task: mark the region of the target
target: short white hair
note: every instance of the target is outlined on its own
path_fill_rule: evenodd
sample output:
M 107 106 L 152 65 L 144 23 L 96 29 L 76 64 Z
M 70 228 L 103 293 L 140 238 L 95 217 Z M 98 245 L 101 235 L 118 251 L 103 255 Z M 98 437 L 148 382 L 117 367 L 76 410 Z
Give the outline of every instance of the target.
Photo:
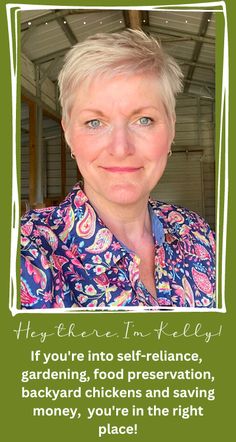
M 182 89 L 182 81 L 183 75 L 180 68 L 174 59 L 165 52 L 157 40 L 140 30 L 133 30 L 129 29 L 118 33 L 99 33 L 91 36 L 82 42 L 78 43 L 70 49 L 66 55 L 64 64 L 58 78 L 62 111 L 62 118 L 64 122 L 68 121 L 73 103 L 73 99 L 76 91 L 83 81 L 87 80 L 91 80 L 99 75 L 116 76 L 116 75 L 125 74 L 151 73 L 157 76 L 160 83 L 160 94 L 168 116 L 172 121 L 175 117 L 175 97 Z

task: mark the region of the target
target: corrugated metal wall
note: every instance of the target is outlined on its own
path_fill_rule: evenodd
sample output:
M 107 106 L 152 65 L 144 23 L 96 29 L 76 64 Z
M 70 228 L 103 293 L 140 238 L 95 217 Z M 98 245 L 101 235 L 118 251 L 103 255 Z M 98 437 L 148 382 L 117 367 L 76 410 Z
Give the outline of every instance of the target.
M 187 153 L 177 152 L 172 155 L 168 161 L 168 165 L 162 178 L 152 193 L 153 198 L 169 203 L 173 203 L 190 209 L 204 216 L 204 199 L 202 175 L 202 164 L 201 162 L 202 154 L 191 152 Z
M 215 168 L 214 155 L 214 126 L 213 103 L 212 101 L 198 97 L 188 97 L 182 96 L 177 101 L 176 112 L 177 118 L 175 143 L 173 147 L 174 154 L 169 160 L 166 170 L 160 182 L 152 192 L 152 196 L 163 201 L 175 203 L 196 211 L 201 215 L 214 227 L 215 225 L 215 218 L 214 181 L 215 177 L 214 172 Z
M 21 57 L 21 86 L 33 95 L 36 96 L 37 93 L 36 88 L 36 77 L 35 66 L 22 52 Z M 47 77 L 43 82 L 41 88 L 41 97 L 42 101 L 52 109 L 56 111 L 56 90 L 54 86 L 52 81 Z

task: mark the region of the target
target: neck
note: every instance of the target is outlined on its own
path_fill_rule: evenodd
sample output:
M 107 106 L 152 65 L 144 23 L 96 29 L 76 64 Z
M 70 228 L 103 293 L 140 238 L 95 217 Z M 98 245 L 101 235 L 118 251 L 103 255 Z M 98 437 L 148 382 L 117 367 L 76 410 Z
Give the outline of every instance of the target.
M 152 231 L 150 217 L 148 207 L 148 197 L 138 201 L 133 204 L 124 204 L 124 205 L 113 203 L 112 201 L 108 201 L 102 198 L 97 198 L 97 195 L 92 190 L 85 187 L 85 192 L 100 218 L 116 237 L 128 247 L 134 251 L 139 243 L 152 235 Z

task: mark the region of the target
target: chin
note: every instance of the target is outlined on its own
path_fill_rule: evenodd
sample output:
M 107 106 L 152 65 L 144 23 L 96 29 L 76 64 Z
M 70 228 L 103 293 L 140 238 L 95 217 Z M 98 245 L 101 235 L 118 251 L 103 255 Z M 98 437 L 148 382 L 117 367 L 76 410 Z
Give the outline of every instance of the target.
M 107 199 L 114 203 L 122 205 L 127 205 L 136 203 L 139 201 L 147 198 L 147 193 L 142 192 L 141 189 L 138 189 L 138 186 L 124 186 L 120 185 L 118 186 L 112 186 L 110 190 L 107 194 Z

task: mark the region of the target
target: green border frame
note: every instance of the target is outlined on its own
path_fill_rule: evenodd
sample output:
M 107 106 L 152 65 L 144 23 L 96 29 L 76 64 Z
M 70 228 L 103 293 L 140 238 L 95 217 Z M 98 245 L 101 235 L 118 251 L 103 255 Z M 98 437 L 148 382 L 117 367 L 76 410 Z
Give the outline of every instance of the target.
M 9 50 L 9 41 L 6 11 L 6 2 L 2 2 L 0 18 L 1 40 L 0 47 L 3 63 L 1 67 L 1 120 L 0 118 L 2 144 L 0 165 L 1 169 L 0 179 L 1 203 L 2 214 L 0 218 L 2 237 L 1 292 L 3 301 L 1 309 L 2 365 L 1 363 L 2 432 L 10 440 L 49 442 L 53 438 L 59 442 L 63 442 L 69 438 L 90 440 L 94 442 L 102 440 L 97 436 L 97 426 L 105 420 L 100 418 L 90 421 L 83 418 L 79 421 L 62 418 L 33 418 L 32 407 L 36 405 L 35 399 L 21 399 L 20 375 L 22 370 L 43 369 L 43 365 L 33 365 L 30 359 L 31 351 L 39 349 L 46 352 L 81 351 L 129 352 L 140 349 L 146 352 L 153 352 L 165 349 L 170 352 L 199 352 L 203 360 L 203 368 L 211 370 L 215 377 L 216 399 L 211 402 L 204 401 L 205 415 L 187 420 L 178 420 L 171 416 L 153 419 L 147 416 L 138 420 L 138 433 L 130 436 L 106 436 L 101 439 L 110 441 L 125 440 L 137 442 L 145 440 L 152 442 L 162 438 L 167 441 L 178 440 L 182 442 L 211 440 L 218 442 L 232 438 L 234 431 L 234 408 L 236 394 L 235 383 L 235 363 L 234 346 L 235 324 L 235 246 L 236 242 L 235 223 L 236 153 L 234 142 L 236 135 L 235 117 L 236 113 L 236 95 L 234 83 L 236 76 L 235 46 L 236 30 L 236 6 L 234 0 L 227 0 L 220 4 L 227 9 L 228 36 L 229 40 L 228 52 L 229 64 L 224 74 L 229 76 L 229 93 L 225 97 L 224 113 L 219 113 L 222 95 L 216 103 L 216 118 L 227 118 L 225 130 L 220 134 L 223 139 L 221 165 L 224 168 L 227 161 L 228 173 L 228 180 L 225 187 L 221 184 L 221 205 L 228 197 L 228 221 L 225 227 L 227 235 L 226 266 L 226 292 L 227 312 L 223 315 L 217 312 L 211 315 L 197 312 L 190 315 L 181 312 L 177 315 L 172 313 L 122 313 L 115 315 L 96 314 L 73 316 L 64 314 L 54 315 L 42 315 L 38 313 L 29 316 L 25 314 L 12 316 L 9 306 L 10 254 L 11 238 L 12 210 L 11 198 L 13 173 L 12 164 L 12 99 Z M 121 406 L 130 405 L 130 400 L 106 399 L 83 401 L 83 407 L 90 405 L 103 406 L 115 403 Z M 103 0 L 102 6 L 135 6 L 143 5 L 144 1 L 127 2 Z M 154 368 L 152 364 L 131 362 L 126 364 L 129 369 L 145 370 Z M 95 6 L 97 2 L 66 1 L 53 4 Z M 118 418 L 109 420 L 115 424 L 130 424 L 137 423 L 137 419 Z M 216 66 L 216 82 L 222 83 L 222 71 Z M 76 401 L 67 402 L 60 400 L 57 406 L 76 405 Z M 223 25 L 219 24 L 222 34 L 217 43 L 223 47 Z M 52 406 L 52 401 L 46 399 L 39 402 L 43 406 Z M 194 387 L 195 382 L 182 382 L 183 388 Z M 37 381 L 32 381 L 29 388 L 39 388 Z M 225 163 L 226 140 L 228 143 L 228 158 Z M 143 381 L 134 384 L 136 388 L 145 386 Z M 220 135 L 216 120 L 216 139 Z M 52 381 L 48 381 L 49 388 L 56 386 Z M 107 362 L 99 365 L 106 371 Z M 145 406 L 145 400 L 141 400 L 137 405 Z M 131 387 L 124 381 L 121 388 Z M 149 5 L 161 2 L 149 0 Z M 221 152 L 217 143 L 215 153 Z M 164 398 L 159 404 L 166 406 Z M 169 407 L 175 400 L 168 400 Z M 220 224 L 225 219 L 221 214 Z M 192 403 L 197 405 L 197 400 L 192 399 Z M 170 5 L 176 2 L 162 2 Z M 115 363 L 113 369 L 120 368 Z M 179 369 L 179 364 L 175 364 L 175 369 Z M 189 0 L 188 5 L 196 3 Z M 222 277 L 220 267 L 218 276 Z M 229 134 L 228 141 L 226 135 L 227 129 Z M 55 370 L 55 364 L 49 367 Z M 44 5 L 52 3 L 43 1 Z

